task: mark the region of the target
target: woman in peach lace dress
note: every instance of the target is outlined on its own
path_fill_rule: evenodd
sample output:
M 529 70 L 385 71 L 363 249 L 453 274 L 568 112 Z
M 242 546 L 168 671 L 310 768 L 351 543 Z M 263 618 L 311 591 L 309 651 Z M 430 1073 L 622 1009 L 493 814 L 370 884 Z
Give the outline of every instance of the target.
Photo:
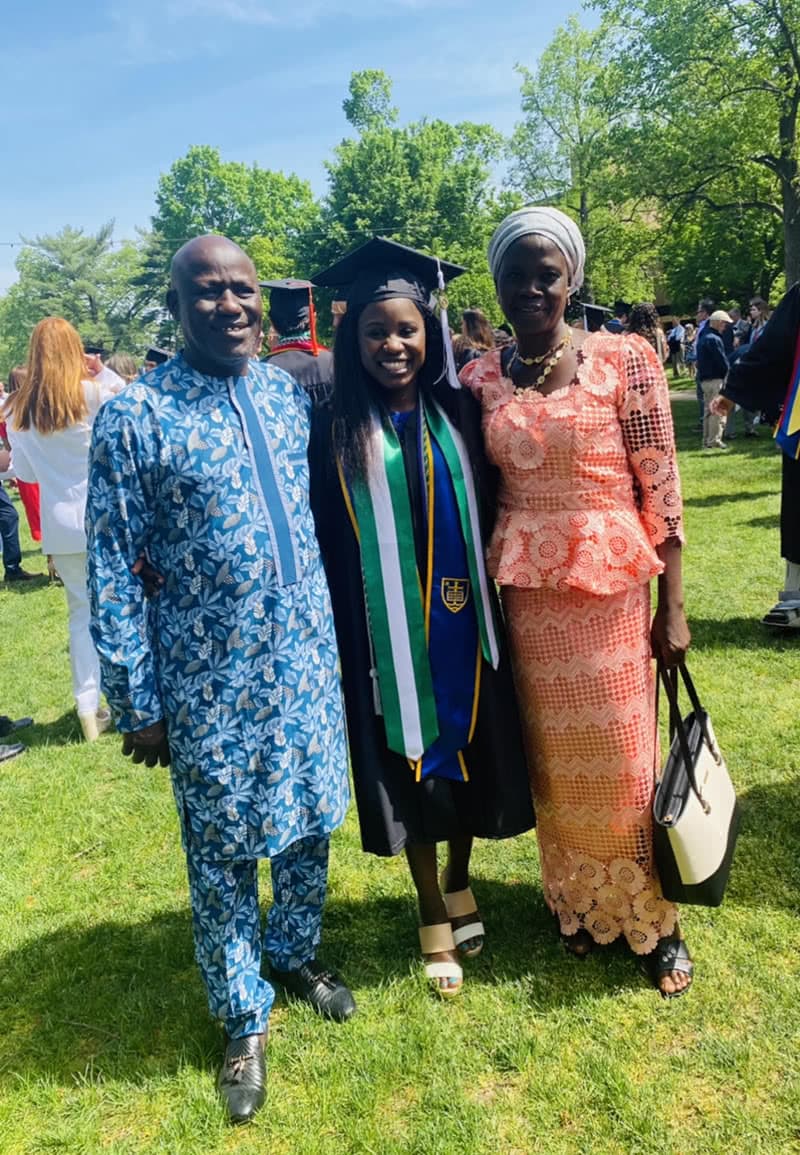
M 496 526 L 489 548 L 489 572 L 501 586 L 517 685 L 529 749 L 545 897 L 568 949 L 578 955 L 623 936 L 635 955 L 645 956 L 652 979 L 664 997 L 677 997 L 689 987 L 694 967 L 677 925 L 677 909 L 662 896 L 652 858 L 652 806 L 655 747 L 653 653 L 674 666 L 691 641 L 684 613 L 681 574 L 682 511 L 667 383 L 656 353 L 642 337 L 573 331 L 563 319 L 567 302 L 583 281 L 584 248 L 580 232 L 570 219 L 553 208 L 527 208 L 508 216 L 492 238 L 488 255 L 502 310 L 514 329 L 517 342 L 467 365 L 460 377 L 481 402 L 487 453 L 502 475 Z M 650 582 L 658 578 L 658 605 L 651 624 Z

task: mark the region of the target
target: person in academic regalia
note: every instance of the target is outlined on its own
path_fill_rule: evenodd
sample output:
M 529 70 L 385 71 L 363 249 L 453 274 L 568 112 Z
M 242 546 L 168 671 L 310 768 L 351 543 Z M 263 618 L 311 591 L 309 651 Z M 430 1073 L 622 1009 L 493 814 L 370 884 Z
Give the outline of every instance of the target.
M 148 348 L 145 354 L 143 369 L 144 374 L 150 372 L 158 366 L 169 361 L 173 354 L 168 351 L 161 348 L 152 346 Z
M 509 838 L 534 824 L 520 724 L 495 591 L 485 572 L 482 543 L 491 526 L 493 478 L 482 455 L 478 407 L 456 379 L 444 309 L 440 328 L 430 307 L 432 288 L 464 270 L 377 237 L 314 278 L 316 285 L 347 286 L 347 308 L 336 337 L 332 404 L 316 411 L 310 449 L 312 506 L 331 591 L 341 660 L 353 776 L 364 850 L 385 857 L 405 851 L 419 900 L 421 945 L 426 973 L 442 996 L 457 994 L 463 978 L 458 956 L 475 956 L 483 946 L 484 929 L 470 888 L 469 865 L 473 837 Z M 441 879 L 437 878 L 437 843 L 448 842 L 448 858 Z
M 261 282 L 261 287 L 269 289 L 269 317 L 278 338 L 265 360 L 289 373 L 307 392 L 316 406 L 324 401 L 330 393 L 333 377 L 333 359 L 329 350 L 316 340 L 316 317 L 313 299 L 313 284 L 309 281 L 293 279 Z
M 714 404 L 720 415 L 728 415 L 737 403 L 745 410 L 765 413 L 769 420 L 778 422 L 775 437 L 782 454 L 782 481 L 780 527 L 781 555 L 785 562 L 785 582 L 777 603 L 763 618 L 763 624 L 781 629 L 800 630 L 800 282 L 796 282 L 788 291 L 762 329 L 743 354 L 730 368 L 724 385 Z

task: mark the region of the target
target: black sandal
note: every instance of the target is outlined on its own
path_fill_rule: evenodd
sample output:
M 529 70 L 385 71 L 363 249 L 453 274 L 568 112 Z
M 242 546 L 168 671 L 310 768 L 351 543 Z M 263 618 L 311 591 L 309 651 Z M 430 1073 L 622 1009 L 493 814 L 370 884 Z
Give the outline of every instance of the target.
M 674 999 L 682 996 L 690 989 L 693 981 L 694 968 L 692 959 L 684 939 L 673 935 L 659 939 L 655 949 L 644 959 L 644 966 L 654 985 L 664 999 Z M 690 980 L 684 988 L 671 992 L 663 991 L 659 980 L 675 971 L 688 975 Z
M 590 953 L 594 946 L 594 941 L 589 931 L 582 927 L 578 931 L 568 935 L 561 932 L 560 935 L 561 941 L 567 951 L 571 954 L 578 958 L 584 958 Z

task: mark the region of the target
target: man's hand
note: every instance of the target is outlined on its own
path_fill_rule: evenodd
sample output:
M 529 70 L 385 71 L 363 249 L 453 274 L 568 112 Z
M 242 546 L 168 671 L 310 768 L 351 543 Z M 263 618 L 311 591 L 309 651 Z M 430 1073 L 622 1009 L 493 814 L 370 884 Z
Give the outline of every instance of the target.
M 165 722 L 161 720 L 149 726 L 134 732 L 128 732 L 123 735 L 122 752 L 124 756 L 131 756 L 133 762 L 139 764 L 143 762 L 149 767 L 154 767 L 159 761 L 162 767 L 169 766 L 171 759 Z
M 151 566 L 146 556 L 141 554 L 132 567 L 131 571 L 134 576 L 140 577 L 144 587 L 145 596 L 150 599 L 157 597 L 165 580 L 163 576 Z
M 735 407 L 735 403 L 724 395 L 719 394 L 709 401 L 709 411 L 714 415 L 718 417 L 725 417 L 729 415 Z

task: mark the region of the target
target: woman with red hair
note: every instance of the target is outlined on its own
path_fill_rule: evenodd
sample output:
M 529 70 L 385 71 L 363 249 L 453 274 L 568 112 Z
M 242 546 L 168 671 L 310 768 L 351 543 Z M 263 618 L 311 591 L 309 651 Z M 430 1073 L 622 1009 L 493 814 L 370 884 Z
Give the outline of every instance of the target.
M 5 410 L 13 467 L 20 481 L 39 485 L 43 553 L 51 554 L 65 588 L 69 612 L 70 654 L 74 697 L 84 737 L 90 742 L 111 725 L 109 711 L 101 710 L 98 660 L 89 631 L 89 605 L 86 584 L 86 540 L 84 525 L 88 470 L 88 450 L 93 421 L 102 403 L 123 385 L 121 378 L 103 366 L 99 358 L 85 355 L 79 334 L 65 319 L 50 316 L 37 324 L 31 335 L 26 375 L 16 392 L 7 399 Z

